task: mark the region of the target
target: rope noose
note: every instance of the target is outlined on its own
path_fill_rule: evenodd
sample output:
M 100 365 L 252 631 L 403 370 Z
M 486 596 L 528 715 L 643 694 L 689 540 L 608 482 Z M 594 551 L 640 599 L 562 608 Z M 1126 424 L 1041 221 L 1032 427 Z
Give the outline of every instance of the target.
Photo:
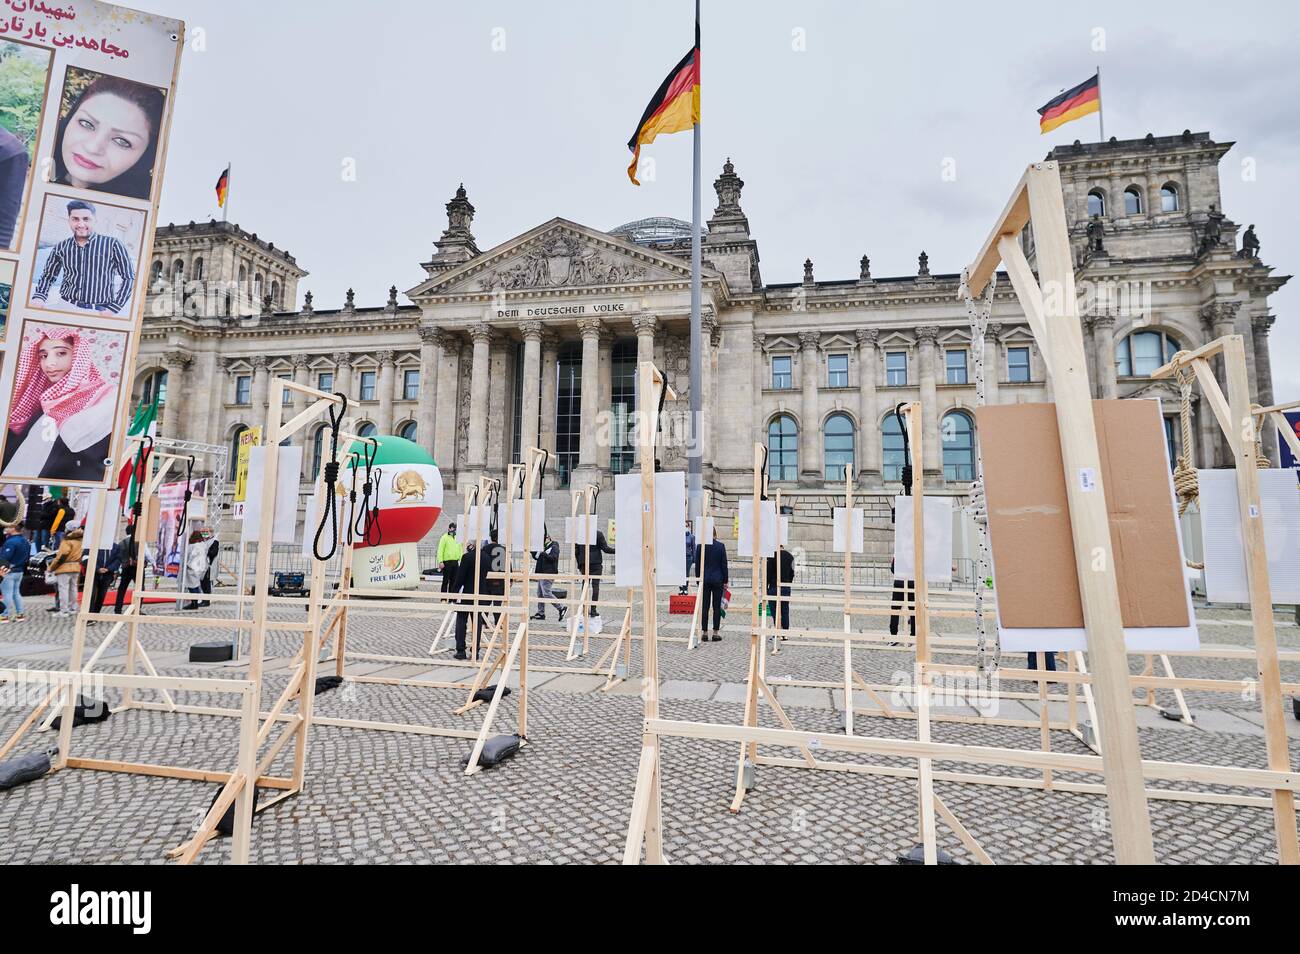
M 192 455 L 188 457 L 186 468 L 186 480 L 182 508 L 177 523 L 175 538 L 173 542 L 173 548 L 179 550 L 180 545 L 188 518 L 188 509 L 192 496 L 192 473 L 196 458 Z
M 355 521 L 355 531 L 364 546 L 378 546 L 382 541 L 382 534 L 378 526 L 379 507 L 378 496 L 375 487 L 375 480 L 382 477 L 382 468 L 374 468 L 374 461 L 378 451 L 378 443 L 363 443 L 360 459 L 365 469 L 360 508 Z M 354 478 L 356 469 L 354 462 Z
M 337 459 L 339 429 L 346 413 L 348 401 L 346 394 L 336 391 L 335 396 L 340 398 L 341 406 L 330 405 L 328 409 L 330 437 L 330 449 L 329 458 L 324 467 L 324 482 L 325 498 L 320 521 L 313 542 L 313 554 L 316 560 L 323 562 L 332 558 L 337 550 L 339 541 L 338 512 L 335 488 L 338 479 L 339 463 Z M 321 539 L 327 524 L 331 530 L 331 541 L 328 552 L 322 555 L 321 548 Z

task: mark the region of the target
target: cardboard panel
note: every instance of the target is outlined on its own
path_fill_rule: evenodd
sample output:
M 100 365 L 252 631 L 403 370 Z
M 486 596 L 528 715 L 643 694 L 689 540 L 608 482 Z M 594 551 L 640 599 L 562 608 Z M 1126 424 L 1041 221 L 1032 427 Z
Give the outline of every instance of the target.
M 296 542 L 296 525 L 299 487 L 303 450 L 302 446 L 281 446 L 279 450 L 271 543 Z M 241 541 L 259 543 L 262 501 L 262 495 L 258 490 L 264 485 L 265 458 L 268 448 L 264 446 L 251 448 L 249 463 L 249 485 L 252 490 L 245 501 L 245 518 L 241 525 Z
M 989 531 L 994 565 L 1000 624 L 1006 628 L 1082 629 L 1084 624 L 1071 531 L 1055 406 L 1048 403 L 980 407 L 976 413 L 989 513 Z M 1124 627 L 1188 627 L 1191 622 L 1162 423 L 1157 402 L 1136 400 L 1093 401 L 1100 447 L 1101 479 L 1106 497 Z M 1098 474 L 1070 474 L 1083 488 L 1096 487 Z
M 534 552 L 541 550 L 543 546 L 545 523 L 545 503 L 542 499 L 530 498 L 532 515 L 529 541 L 524 540 L 524 531 L 525 501 L 521 499 L 511 501 L 512 508 L 510 515 L 511 526 L 510 533 L 510 546 L 512 551 L 517 552 L 527 551 Z M 498 527 L 503 531 L 506 521 L 505 503 L 498 504 Z
M 597 533 L 599 526 L 599 517 L 595 515 L 580 514 L 564 518 L 564 543 L 570 545 L 595 545 Z

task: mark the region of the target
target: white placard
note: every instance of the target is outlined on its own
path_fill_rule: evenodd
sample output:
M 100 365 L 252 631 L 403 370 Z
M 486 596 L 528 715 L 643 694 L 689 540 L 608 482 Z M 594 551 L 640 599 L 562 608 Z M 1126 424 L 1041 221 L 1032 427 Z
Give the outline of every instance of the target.
M 700 517 L 696 524 L 702 529 L 696 532 L 696 545 L 700 546 L 712 541 L 716 528 L 715 518 L 710 516 Z
M 98 549 L 110 549 L 116 541 L 116 532 L 118 519 L 119 495 L 118 491 L 107 491 L 95 489 L 89 492 L 85 497 L 84 506 L 83 536 L 87 547 L 94 545 Z M 99 525 L 95 527 L 95 515 L 100 498 L 108 493 L 108 499 L 104 501 L 104 509 L 103 518 Z
M 531 519 L 530 535 L 525 548 L 524 528 L 525 502 L 522 498 L 511 501 L 510 523 L 511 549 L 515 552 L 531 551 L 536 552 L 543 548 L 545 517 L 545 503 L 543 499 L 530 498 L 531 510 L 532 514 Z M 506 523 L 505 503 L 498 505 L 498 528 L 504 528 Z
M 864 553 L 865 516 L 863 508 L 852 508 L 851 527 L 846 508 L 836 507 L 833 511 L 833 551 L 840 553 L 848 552 L 857 553 Z
M 491 509 L 483 505 L 471 505 L 469 514 L 461 513 L 456 518 L 458 537 L 464 546 L 471 542 L 480 543 L 489 537 L 491 530 Z
M 953 546 L 952 533 L 952 497 L 925 496 L 923 516 L 924 524 L 924 554 L 926 581 L 951 583 Z M 914 579 L 913 497 L 900 495 L 895 497 L 894 578 L 906 580 Z
M 760 501 L 759 516 L 759 557 L 769 557 L 774 555 L 776 548 L 777 526 L 775 501 Z M 754 501 L 750 498 L 740 498 L 739 505 L 737 550 L 739 557 L 753 558 Z
M 656 583 L 661 586 L 680 586 L 686 582 L 684 529 L 686 509 L 685 473 L 681 472 L 666 472 L 654 474 L 655 511 Z M 618 532 L 615 559 L 615 585 L 621 587 L 640 587 L 643 581 L 642 560 L 642 516 L 644 504 L 641 498 L 641 475 L 635 473 L 615 476 L 615 521 Z
M 272 543 L 295 543 L 299 485 L 303 452 L 303 446 L 278 446 L 279 452 L 272 533 Z M 259 542 L 261 518 L 262 494 L 267 446 L 250 448 L 248 484 L 250 491 L 245 502 L 245 517 L 241 525 L 241 541 L 246 542 Z
M 1199 501 L 1204 552 L 1206 598 L 1209 602 L 1250 603 L 1235 470 L 1198 470 Z M 1260 515 L 1256 519 L 1262 520 L 1272 603 L 1300 604 L 1300 489 L 1293 469 L 1267 469 L 1259 471 Z
M 564 523 L 564 543 L 570 545 L 583 545 L 594 546 L 597 542 L 597 532 L 599 528 L 599 516 L 592 514 L 577 514 L 579 515 L 566 517 Z
M 778 524 L 779 534 L 779 545 L 783 548 L 789 548 L 789 540 L 790 516 L 780 516 Z

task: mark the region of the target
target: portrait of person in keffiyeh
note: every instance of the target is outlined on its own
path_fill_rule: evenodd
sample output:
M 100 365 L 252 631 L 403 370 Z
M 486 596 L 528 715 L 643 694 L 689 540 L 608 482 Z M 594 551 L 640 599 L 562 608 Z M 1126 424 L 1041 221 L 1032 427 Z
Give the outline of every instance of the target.
M 7 475 L 54 483 L 101 481 L 105 476 L 126 346 L 126 334 L 83 327 L 29 322 L 25 325 L 5 434 L 3 472 Z

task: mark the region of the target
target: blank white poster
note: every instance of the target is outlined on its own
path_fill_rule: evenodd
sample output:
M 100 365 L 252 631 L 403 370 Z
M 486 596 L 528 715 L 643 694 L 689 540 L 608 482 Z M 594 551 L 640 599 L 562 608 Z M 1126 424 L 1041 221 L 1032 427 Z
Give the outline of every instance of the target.
M 599 519 L 597 515 L 580 514 L 565 518 L 564 543 L 572 545 L 595 545 L 597 541 L 596 536 L 599 525 Z
M 456 519 L 457 529 L 457 538 L 463 546 L 471 542 L 481 542 L 489 537 L 491 530 L 491 508 L 483 505 L 472 505 L 469 513 L 459 513 Z
M 777 517 L 774 500 L 760 501 L 759 514 L 759 557 L 769 557 L 775 555 L 777 532 Z M 740 557 L 753 558 L 754 502 L 752 498 L 741 498 L 739 502 L 738 533 L 738 553 Z
M 836 507 L 833 511 L 833 551 L 841 553 L 847 552 L 856 553 L 864 553 L 865 517 L 863 508 L 852 508 L 850 522 L 849 511 L 842 507 Z
M 526 550 L 532 552 L 539 551 L 543 548 L 545 516 L 545 502 L 541 499 L 531 499 L 527 502 L 522 499 L 511 500 L 510 546 L 512 551 L 519 552 Z M 524 531 L 525 503 L 531 504 L 531 517 L 530 538 L 525 542 Z M 505 503 L 498 505 L 498 527 L 504 529 L 506 521 Z
M 272 543 L 295 542 L 299 484 L 303 450 L 302 446 L 279 446 L 279 451 L 272 531 Z M 245 500 L 244 519 L 241 526 L 241 541 L 246 542 L 259 542 L 261 518 L 262 495 L 267 447 L 254 447 L 250 449 L 247 487 L 251 488 Z
M 1209 602 L 1250 603 L 1235 470 L 1198 470 L 1202 533 L 1204 552 L 1206 597 Z M 1267 469 L 1258 471 L 1260 494 L 1260 519 L 1263 525 L 1271 594 L 1273 603 L 1300 603 L 1300 494 L 1294 469 Z
M 666 472 L 654 474 L 655 512 L 655 558 L 656 584 L 662 586 L 682 586 L 686 581 L 685 540 L 686 485 L 684 472 Z M 643 581 L 642 560 L 642 518 L 641 475 L 627 474 L 615 477 L 615 521 L 618 531 L 615 559 L 615 585 L 621 587 L 640 587 Z
M 790 516 L 780 516 L 778 521 L 779 541 L 779 545 L 783 548 L 789 548 L 789 540 Z
M 925 496 L 923 508 L 925 577 L 929 582 L 951 582 L 953 545 L 952 499 L 948 497 Z M 894 545 L 895 579 L 914 579 L 914 553 L 913 496 L 895 496 L 895 528 Z

